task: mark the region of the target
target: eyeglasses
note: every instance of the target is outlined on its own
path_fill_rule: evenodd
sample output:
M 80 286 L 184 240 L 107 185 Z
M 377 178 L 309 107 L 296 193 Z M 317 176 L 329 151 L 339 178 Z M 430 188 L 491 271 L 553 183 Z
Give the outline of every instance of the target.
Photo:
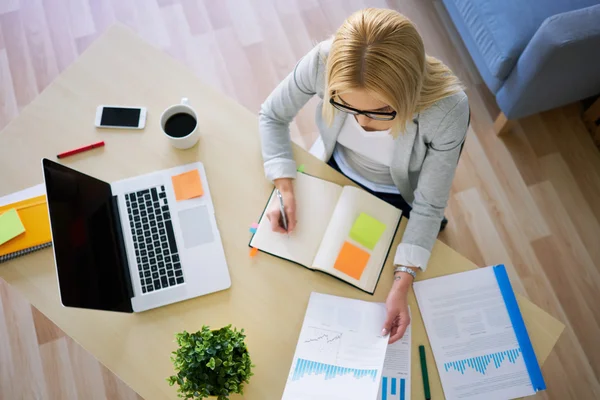
M 397 114 L 397 111 L 388 112 L 366 111 L 362 111 L 334 101 L 331 97 L 329 103 L 334 107 L 340 111 L 354 115 L 363 115 L 374 120 L 385 121 L 390 121 L 394 119 Z

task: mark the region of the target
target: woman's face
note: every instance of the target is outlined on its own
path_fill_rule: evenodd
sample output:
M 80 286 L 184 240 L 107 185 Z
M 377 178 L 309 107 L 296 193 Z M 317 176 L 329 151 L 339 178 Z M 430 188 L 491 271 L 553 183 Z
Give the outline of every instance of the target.
M 364 111 L 390 112 L 394 111 L 389 105 L 376 98 L 369 92 L 363 89 L 353 89 L 355 90 L 345 92 L 343 95 L 338 96 L 341 103 L 353 108 Z M 384 131 L 390 129 L 395 122 L 395 120 L 385 121 L 374 120 L 363 115 L 356 115 L 355 118 L 360 125 L 367 131 Z

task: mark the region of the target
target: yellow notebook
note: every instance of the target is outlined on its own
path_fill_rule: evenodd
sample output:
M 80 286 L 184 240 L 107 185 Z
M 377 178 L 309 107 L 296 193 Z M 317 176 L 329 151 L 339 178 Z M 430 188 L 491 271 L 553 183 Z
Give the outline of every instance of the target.
M 50 226 L 47 208 L 47 201 L 45 195 L 32 198 L 0 207 L 0 215 L 15 208 L 25 228 L 25 233 L 18 236 L 1 245 L 0 246 L 0 263 L 4 262 L 16 257 L 47 247 L 51 245 L 51 235 Z

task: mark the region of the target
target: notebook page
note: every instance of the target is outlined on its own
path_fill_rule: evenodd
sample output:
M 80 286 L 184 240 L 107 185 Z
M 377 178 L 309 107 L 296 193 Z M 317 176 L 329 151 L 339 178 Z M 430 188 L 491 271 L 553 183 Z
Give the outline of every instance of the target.
M 294 181 L 294 187 L 296 202 L 296 210 L 297 224 L 295 229 L 289 235 L 273 232 L 271 228 L 271 224 L 266 215 L 263 214 L 256 232 L 251 241 L 250 245 L 263 251 L 285 259 L 290 260 L 310 268 L 322 240 L 329 221 L 342 191 L 342 187 L 334 183 L 330 182 L 301 173 L 299 173 Z M 267 211 L 274 204 L 279 202 L 274 190 L 268 204 Z
M 361 189 L 346 185 L 343 190 L 330 221 L 318 252 L 313 263 L 313 266 L 365 290 L 372 291 L 375 286 L 401 217 L 401 211 L 376 197 Z M 350 232 L 355 222 L 362 212 L 385 225 L 385 229 L 378 240 L 374 248 L 370 249 L 350 238 Z M 368 254 L 368 260 L 359 280 L 334 267 L 342 249 L 345 243 L 349 243 L 356 253 Z

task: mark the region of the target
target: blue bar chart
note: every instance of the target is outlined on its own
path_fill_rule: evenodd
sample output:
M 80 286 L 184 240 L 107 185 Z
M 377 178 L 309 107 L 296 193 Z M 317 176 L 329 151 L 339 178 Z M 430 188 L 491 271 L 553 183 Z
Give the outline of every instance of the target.
M 491 363 L 496 369 L 500 369 L 504 362 L 507 361 L 514 364 L 521 355 L 521 351 L 520 347 L 515 349 L 507 350 L 503 351 L 470 358 L 444 363 L 444 367 L 446 372 L 453 370 L 458 372 L 464 375 L 465 371 L 469 368 L 482 374 L 485 376 Z
M 377 369 L 365 369 L 347 368 L 335 365 L 318 362 L 305 359 L 299 358 L 293 373 L 292 380 L 297 381 L 308 375 L 323 375 L 324 380 L 331 380 L 343 376 L 350 376 L 356 379 L 368 378 L 369 380 L 375 381 L 377 374 Z
M 406 400 L 406 378 L 399 378 L 383 376 L 382 379 L 381 389 L 380 391 L 381 395 L 380 400 Z

